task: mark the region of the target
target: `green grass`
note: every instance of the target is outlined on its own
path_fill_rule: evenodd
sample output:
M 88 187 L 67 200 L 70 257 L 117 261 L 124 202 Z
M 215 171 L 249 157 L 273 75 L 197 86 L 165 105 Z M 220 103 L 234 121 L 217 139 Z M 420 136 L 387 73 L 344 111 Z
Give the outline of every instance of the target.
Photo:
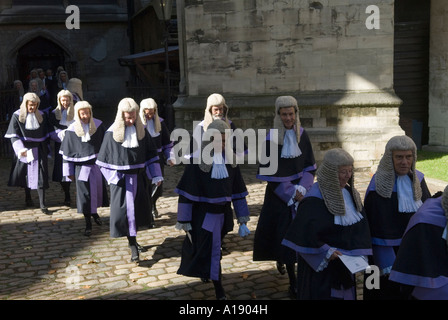
M 424 173 L 426 177 L 427 177 L 444 181 L 448 181 L 448 153 L 438 152 L 433 152 L 420 150 L 417 154 L 417 160 L 416 169 Z

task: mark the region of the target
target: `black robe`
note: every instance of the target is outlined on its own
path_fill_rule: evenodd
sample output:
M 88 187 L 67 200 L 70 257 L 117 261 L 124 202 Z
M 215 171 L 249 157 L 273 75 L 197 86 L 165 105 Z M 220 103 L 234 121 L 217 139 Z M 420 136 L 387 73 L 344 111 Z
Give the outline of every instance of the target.
M 177 273 L 187 276 L 218 280 L 220 276 L 221 242 L 225 235 L 232 230 L 234 225 L 233 220 L 232 203 L 237 217 L 249 216 L 249 212 L 246 199 L 248 193 L 242 176 L 239 167 L 232 168 L 230 165 L 226 165 L 229 177 L 221 179 L 211 179 L 211 172 L 202 171 L 197 164 L 188 164 L 175 190 L 179 194 L 178 209 L 178 222 L 189 222 L 193 228 L 188 235 L 183 242 L 181 264 Z
M 88 142 L 82 142 L 81 137 L 78 137 L 74 131 L 74 124 L 71 124 L 66 131 L 60 149 L 60 155 L 63 159 L 62 174 L 66 177 L 70 175 L 75 176 L 76 184 L 76 201 L 78 213 L 89 214 L 97 213 L 97 207 L 104 207 L 109 205 L 106 184 L 98 166 L 95 163 L 98 154 L 104 137 L 105 129 L 100 120 L 93 118 L 97 129 Z
M 12 115 L 5 137 L 10 139 L 14 150 L 14 156 L 12 161 L 12 165 L 8 182 L 8 186 L 15 186 L 33 189 L 41 188 L 46 189 L 49 187 L 48 174 L 48 138 L 49 138 L 47 117 L 45 113 L 37 110 L 42 116 L 42 122 L 37 130 L 29 130 L 25 128 L 25 123 L 19 122 L 19 110 Z M 19 151 L 25 148 L 32 150 L 34 160 L 27 163 L 26 158 L 20 156 Z
M 54 163 L 53 166 L 52 181 L 58 182 L 67 181 L 62 173 L 62 168 L 63 162 L 61 153 L 59 152 L 61 144 L 58 134 L 59 133 L 67 128 L 68 126 L 60 124 L 60 120 L 56 119 L 55 110 L 52 110 L 48 115 L 48 121 L 50 126 L 49 128 L 50 138 L 54 141 L 53 154 Z
M 166 165 L 166 161 L 170 158 L 170 153 L 173 147 L 173 143 L 170 139 L 170 134 L 167 126 L 163 118 L 159 118 L 161 126 L 161 133 L 157 136 L 151 137 L 157 149 L 159 160 L 160 166 L 162 171 L 162 175 L 164 175 L 164 166 Z M 163 181 L 162 184 L 158 186 L 153 196 L 153 201 L 159 198 L 163 193 Z M 155 187 L 156 186 L 147 185 L 149 186 L 148 191 L 149 195 L 151 196 Z
M 295 195 L 295 185 L 301 184 L 307 190 L 313 185 L 316 166 L 312 146 L 306 131 L 301 127 L 301 137 L 298 145 L 302 153 L 299 157 L 293 158 L 281 158 L 282 145 L 275 145 L 277 149 L 277 158 L 278 168 L 275 174 L 271 175 L 266 175 L 260 174 L 260 169 L 267 168 L 273 163 L 271 162 L 260 166 L 257 178 L 267 182 L 264 200 L 255 234 L 253 256 L 253 261 L 277 261 L 290 264 L 296 262 L 295 253 L 287 247 L 281 245 L 284 236 L 295 215 L 295 204 L 288 205 L 289 200 Z M 266 156 L 270 157 L 270 145 L 268 136 L 266 143 Z
M 113 130 L 114 124 L 105 133 L 103 142 L 96 162 L 100 167 L 101 171 L 110 186 L 110 237 L 136 236 L 137 230 L 145 228 L 152 228 L 153 220 L 150 209 L 150 203 L 146 189 L 146 181 L 144 175 L 146 174 L 149 180 L 155 177 L 161 177 L 162 175 L 156 148 L 147 130 L 143 139 L 138 141 L 139 146 L 135 148 L 124 148 L 121 143 L 117 142 L 113 139 Z
M 372 238 L 373 256 L 368 258 L 371 265 L 376 265 L 382 274 L 388 274 L 393 264 L 400 245 L 403 234 L 411 218 L 415 212 L 399 212 L 398 199 L 395 182 L 393 191 L 390 198 L 381 197 L 376 191 L 375 178 L 374 174 L 367 189 L 365 197 L 364 204 L 368 219 Z M 400 291 L 399 286 L 395 283 L 389 282 L 386 276 L 381 277 L 380 289 L 374 290 L 370 290 L 364 286 L 364 300 L 375 299 L 400 299 L 405 298 Z M 422 202 L 431 197 L 429 190 L 425 181 L 423 173 L 417 171 L 417 176 L 420 181 L 422 192 Z M 413 177 L 410 175 L 411 181 Z
M 442 236 L 446 230 L 447 222 L 446 214 L 441 204 L 442 197 L 432 199 L 428 199 L 412 217 L 403 236 L 402 241 L 389 278 L 392 281 L 402 284 L 402 290 L 411 294 L 413 298 L 424 300 L 448 300 L 448 254 L 447 241 Z
M 320 265 L 326 256 L 328 249 L 335 248 L 343 254 L 351 256 L 366 256 L 371 255 L 371 242 L 368 222 L 363 209 L 361 213 L 363 218 L 354 224 L 346 226 L 335 224 L 335 216 L 327 209 L 318 185 L 316 182 L 298 206 L 297 214 L 285 236 L 282 244 L 298 253 L 297 275 L 298 281 L 298 299 L 309 300 L 352 299 L 356 299 L 356 285 L 354 276 L 339 258 L 329 261 L 327 266 L 322 270 L 318 271 Z M 345 188 L 351 193 L 350 187 Z

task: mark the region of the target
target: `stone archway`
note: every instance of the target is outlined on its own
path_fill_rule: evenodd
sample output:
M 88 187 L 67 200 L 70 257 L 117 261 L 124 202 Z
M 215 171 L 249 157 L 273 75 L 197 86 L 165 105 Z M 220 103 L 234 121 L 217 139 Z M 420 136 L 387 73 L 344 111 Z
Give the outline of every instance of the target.
M 17 39 L 12 45 L 7 56 L 9 60 L 9 65 L 15 66 L 15 71 L 14 77 L 26 82 L 27 77 L 31 69 L 36 68 L 52 69 L 54 72 L 59 65 L 68 68 L 72 68 L 73 60 L 70 47 L 66 45 L 65 41 L 53 32 L 45 29 L 38 28 L 26 33 Z M 8 79 L 11 81 L 16 79 Z

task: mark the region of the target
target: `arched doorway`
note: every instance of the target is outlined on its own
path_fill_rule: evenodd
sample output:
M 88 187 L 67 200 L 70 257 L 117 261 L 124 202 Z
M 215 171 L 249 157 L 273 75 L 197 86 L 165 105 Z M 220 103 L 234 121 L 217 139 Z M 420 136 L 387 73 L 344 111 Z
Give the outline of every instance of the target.
M 40 36 L 38 36 L 21 47 L 18 51 L 16 64 L 18 71 L 19 78 L 21 79 L 25 87 L 27 86 L 30 71 L 35 68 L 50 69 L 55 73 L 58 66 L 65 66 L 65 53 L 63 49 L 52 41 Z

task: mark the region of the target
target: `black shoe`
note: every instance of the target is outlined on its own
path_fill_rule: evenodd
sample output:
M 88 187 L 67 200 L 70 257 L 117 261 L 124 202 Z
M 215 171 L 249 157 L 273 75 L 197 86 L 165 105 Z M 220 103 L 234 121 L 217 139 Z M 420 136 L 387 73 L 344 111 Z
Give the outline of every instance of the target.
M 276 265 L 277 269 L 281 275 L 283 275 L 287 272 L 286 271 L 285 265 L 277 261 Z
M 52 214 L 48 209 L 47 207 L 42 207 L 44 208 L 41 208 L 42 213 L 43 213 L 47 215 L 52 215 Z
M 97 214 L 92 214 L 94 220 L 97 225 L 101 226 L 103 223 L 99 215 Z
M 154 207 L 152 211 L 153 216 L 154 218 L 158 218 L 159 216 L 159 214 L 157 208 Z
M 90 237 L 92 233 L 91 227 L 86 227 L 84 234 L 85 236 Z
M 221 281 L 213 281 L 214 286 L 215 290 L 216 299 L 219 300 L 227 300 L 227 298 L 223 287 L 221 283 Z

